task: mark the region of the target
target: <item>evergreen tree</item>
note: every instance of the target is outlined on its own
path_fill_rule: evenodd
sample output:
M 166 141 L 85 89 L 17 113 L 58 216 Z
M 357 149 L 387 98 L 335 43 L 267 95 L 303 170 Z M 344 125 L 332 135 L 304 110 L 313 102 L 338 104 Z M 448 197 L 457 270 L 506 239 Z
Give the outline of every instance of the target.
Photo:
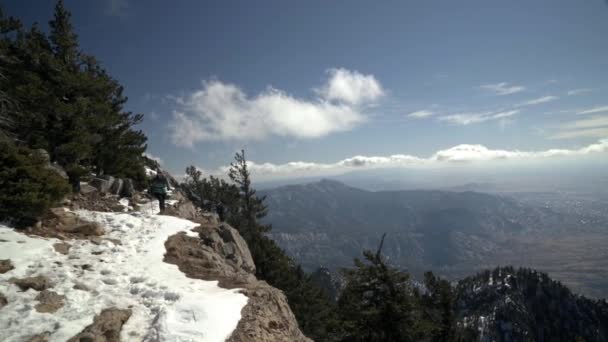
M 63 0 L 58 0 L 54 10 L 54 19 L 49 22 L 51 32 L 49 37 L 54 46 L 54 52 L 57 57 L 62 63 L 65 66 L 76 70 L 78 61 L 79 48 L 78 43 L 78 38 L 73 29 L 71 22 L 71 13 L 65 8 Z
M 110 174 L 134 179 L 140 186 L 146 181 L 143 167 L 144 161 L 142 155 L 146 148 L 146 137 L 141 130 L 134 129 L 143 119 L 143 114 L 134 114 L 122 109 L 128 99 L 123 95 L 123 87 L 103 69 L 95 58 L 80 51 L 78 40 L 71 23 L 71 14 L 65 7 L 63 1 L 59 0 L 55 7 L 54 18 L 49 22 L 50 32 L 48 37 L 35 25 L 27 31 L 9 20 L 2 20 L 1 58 L 11 61 L 11 67 L 6 69 L 6 85 L 2 85 L 5 97 L 13 100 L 17 109 L 13 116 L 15 124 L 10 130 L 21 144 L 34 148 L 42 148 L 48 151 L 52 160 L 65 167 L 68 174 L 75 182 L 83 175 L 91 171 L 99 174 Z
M 407 273 L 389 266 L 381 254 L 382 247 L 384 240 L 383 236 L 377 252 L 364 251 L 365 262 L 355 258 L 355 268 L 344 270 L 346 285 L 338 301 L 339 310 L 347 336 L 343 341 L 397 342 L 410 341 L 414 340 L 412 309 L 412 296 Z
M 238 225 L 246 239 L 259 235 L 262 233 L 270 231 L 271 227 L 268 225 L 260 225 L 258 221 L 267 215 L 267 207 L 263 204 L 265 197 L 259 198 L 256 195 L 256 190 L 252 187 L 250 173 L 248 168 L 244 149 L 240 153 L 235 153 L 234 160 L 230 165 L 229 174 L 230 179 L 235 183 L 239 190 L 240 194 L 240 216 L 242 221 Z
M 453 341 L 455 330 L 455 315 L 454 311 L 455 291 L 449 282 L 436 276 L 431 271 L 424 273 L 424 285 L 426 290 L 422 295 L 415 291 L 416 296 L 419 301 L 419 306 L 420 316 L 417 322 L 419 336 L 418 340 L 425 341 Z

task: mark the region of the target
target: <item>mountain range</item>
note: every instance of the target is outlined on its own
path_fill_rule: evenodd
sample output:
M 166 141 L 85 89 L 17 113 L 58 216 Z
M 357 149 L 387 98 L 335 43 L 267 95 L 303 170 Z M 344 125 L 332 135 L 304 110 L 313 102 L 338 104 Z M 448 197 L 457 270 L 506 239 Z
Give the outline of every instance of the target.
M 433 190 L 369 191 L 348 186 L 338 181 L 324 179 L 314 183 L 283 186 L 260 191 L 270 209 L 265 221 L 273 226 L 271 236 L 308 270 L 324 267 L 333 270 L 350 266 L 354 257 L 359 257 L 364 249 L 375 250 L 382 234 L 388 233 L 383 252 L 393 264 L 419 276 L 424 270 L 432 270 L 452 279 L 457 279 L 486 268 L 509 264 L 537 268 L 545 271 L 586 294 L 598 297 L 606 297 L 608 283 L 604 281 L 608 265 L 592 252 L 601 247 L 592 242 L 585 248 L 587 238 L 593 241 L 607 241 L 606 233 L 596 227 L 606 227 L 606 218 L 585 216 L 577 213 L 559 211 L 547 206 L 535 205 L 510 196 L 466 191 L 462 192 Z M 582 263 L 595 268 L 592 275 L 571 271 Z M 576 239 L 571 239 L 573 230 L 577 233 Z M 562 268 L 555 268 L 555 262 L 559 262 Z

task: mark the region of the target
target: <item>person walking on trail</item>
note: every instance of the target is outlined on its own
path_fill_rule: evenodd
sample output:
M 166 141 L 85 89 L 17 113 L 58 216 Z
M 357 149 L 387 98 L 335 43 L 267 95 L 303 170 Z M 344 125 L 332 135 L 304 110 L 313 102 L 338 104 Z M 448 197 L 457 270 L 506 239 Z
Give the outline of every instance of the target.
M 151 184 L 150 189 L 151 194 L 158 199 L 159 203 L 160 211 L 163 212 L 165 208 L 165 201 L 167 194 L 167 189 L 169 188 L 167 180 L 161 173 L 162 172 L 157 172 L 156 176 L 152 180 Z

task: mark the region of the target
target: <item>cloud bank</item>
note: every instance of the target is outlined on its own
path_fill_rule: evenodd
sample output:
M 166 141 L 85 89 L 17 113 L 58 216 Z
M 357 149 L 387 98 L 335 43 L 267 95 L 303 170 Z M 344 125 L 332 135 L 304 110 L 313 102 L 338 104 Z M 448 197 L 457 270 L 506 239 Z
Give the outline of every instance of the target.
M 383 88 L 373 75 L 365 75 L 358 72 L 344 69 L 330 69 L 328 73 L 328 78 L 323 86 L 315 90 L 317 97 L 311 100 L 297 98 L 283 91 L 270 87 L 265 91 L 250 98 L 239 87 L 216 80 L 203 81 L 202 88 L 186 96 L 175 98 L 178 108 L 173 111 L 173 121 L 170 125 L 172 142 L 177 145 L 190 147 L 201 141 L 264 139 L 269 136 L 286 136 L 298 138 L 314 138 L 324 136 L 330 133 L 349 130 L 366 120 L 362 110 L 364 105 L 372 103 L 384 95 Z
M 389 168 L 407 168 L 449 165 L 466 163 L 517 160 L 539 160 L 558 157 L 571 157 L 582 156 L 599 153 L 608 153 L 608 137 L 595 143 L 576 149 L 550 149 L 542 151 L 527 151 L 490 149 L 480 144 L 463 144 L 438 151 L 426 158 L 399 154 L 387 156 L 356 156 L 338 161 L 334 163 L 319 163 L 298 161 L 281 164 L 248 162 L 249 169 L 257 180 L 262 180 L 311 176 L 326 176 L 342 174 L 350 171 Z M 208 173 L 221 175 L 226 174 L 228 168 L 227 166 Z

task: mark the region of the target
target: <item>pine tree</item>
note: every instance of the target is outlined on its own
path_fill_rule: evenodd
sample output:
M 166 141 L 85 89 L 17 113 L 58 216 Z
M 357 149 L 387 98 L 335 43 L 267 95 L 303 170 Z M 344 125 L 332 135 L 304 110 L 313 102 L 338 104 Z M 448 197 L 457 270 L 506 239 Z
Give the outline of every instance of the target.
M 250 173 L 248 168 L 244 149 L 240 153 L 235 153 L 234 160 L 230 165 L 229 174 L 230 179 L 236 184 L 240 192 L 241 210 L 240 216 L 243 221 L 238 225 L 245 238 L 267 232 L 272 228 L 268 225 L 262 225 L 257 222 L 267 215 L 267 207 L 263 204 L 265 197 L 258 198 L 256 195 L 256 190 L 252 187 Z
M 419 308 L 421 314 L 417 323 L 418 328 L 419 340 L 428 341 L 453 341 L 456 327 L 455 322 L 454 304 L 455 298 L 455 291 L 448 281 L 435 276 L 431 271 L 424 273 L 424 283 L 426 290 L 423 294 L 419 294 L 418 291 L 414 291 L 420 303 Z
M 383 236 L 377 252 L 364 251 L 365 262 L 355 258 L 355 268 L 344 270 L 346 285 L 338 301 L 339 310 L 347 336 L 344 341 L 396 342 L 414 341 L 412 309 L 412 296 L 409 281 L 409 275 L 388 265 L 381 253 L 384 240 Z
M 78 67 L 78 55 L 79 53 L 78 38 L 72 27 L 71 20 L 71 13 L 65 8 L 63 0 L 58 0 L 54 10 L 54 19 L 49 22 L 51 29 L 50 39 L 54 46 L 54 52 L 57 57 L 63 64 L 65 66 L 74 70 Z

